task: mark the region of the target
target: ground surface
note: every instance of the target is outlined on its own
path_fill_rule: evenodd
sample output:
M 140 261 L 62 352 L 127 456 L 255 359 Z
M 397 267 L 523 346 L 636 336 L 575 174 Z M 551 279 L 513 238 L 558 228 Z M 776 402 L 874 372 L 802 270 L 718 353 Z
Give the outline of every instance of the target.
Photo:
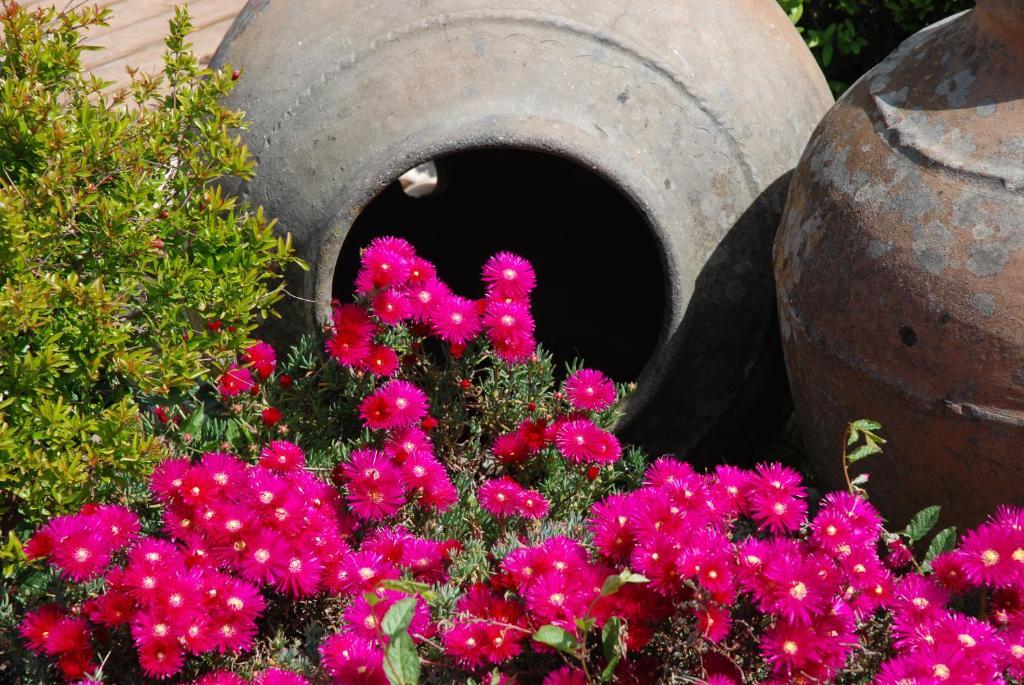
M 195 53 L 203 66 L 208 63 L 234 18 L 245 4 L 245 0 L 88 0 L 88 4 L 94 3 L 110 7 L 113 12 L 108 27 L 97 28 L 88 33 L 86 44 L 104 46 L 103 50 L 87 52 L 84 56 L 84 66 L 93 73 L 120 86 L 130 82 L 126 67 L 136 67 L 152 72 L 162 70 L 163 41 L 168 29 L 168 21 L 176 4 L 186 4 L 190 11 L 195 32 L 189 37 Z M 29 8 L 54 4 L 59 8 L 83 4 L 82 0 L 25 0 L 20 3 Z

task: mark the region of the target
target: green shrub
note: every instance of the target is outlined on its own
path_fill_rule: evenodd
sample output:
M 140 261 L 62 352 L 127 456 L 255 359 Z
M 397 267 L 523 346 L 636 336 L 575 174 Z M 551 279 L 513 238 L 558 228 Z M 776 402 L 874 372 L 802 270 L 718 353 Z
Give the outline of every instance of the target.
M 975 3 L 971 0 L 779 0 L 780 4 L 801 32 L 825 73 L 835 94 L 839 95 L 863 74 L 885 58 L 904 39 L 924 27 L 952 14 L 971 8 Z
M 110 85 L 81 72 L 82 28 L 104 24 L 110 10 L 84 7 L 73 11 L 24 10 L 11 1 L 0 4 L 0 526 L 8 559 L 18 554 L 15 530 L 25 530 L 52 515 L 77 509 L 84 501 L 124 500 L 163 455 L 163 446 L 143 430 L 139 407 L 175 402 L 175 395 L 233 359 L 257 321 L 281 295 L 277 274 L 291 258 L 289 240 L 276 237 L 261 212 L 222 197 L 210 182 L 225 175 L 247 176 L 252 171 L 245 147 L 229 131 L 243 126 L 242 115 L 217 104 L 238 74 L 201 70 L 184 39 L 191 27 L 186 13 L 179 9 L 169 28 L 164 77 L 135 74 L 131 87 L 110 97 L 99 92 Z

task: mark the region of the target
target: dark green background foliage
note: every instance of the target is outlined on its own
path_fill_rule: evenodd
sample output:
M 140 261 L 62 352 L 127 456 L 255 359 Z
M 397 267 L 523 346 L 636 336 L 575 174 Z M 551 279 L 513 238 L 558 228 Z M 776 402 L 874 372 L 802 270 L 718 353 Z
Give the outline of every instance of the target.
M 184 38 L 191 27 L 183 11 L 172 21 L 163 77 L 137 76 L 129 91 L 111 99 L 100 92 L 107 84 L 80 72 L 82 28 L 105 21 L 107 10 L 27 11 L 0 1 L 0 535 L 0 557 L 6 573 L 18 555 L 16 531 L 22 535 L 49 516 L 74 510 L 87 501 L 124 500 L 166 450 L 143 429 L 139 408 L 167 403 L 234 359 L 256 322 L 280 296 L 277 273 L 291 260 L 289 242 L 276 236 L 261 214 L 222 196 L 209 182 L 222 176 L 252 173 L 247 153 L 232 130 L 243 125 L 242 115 L 217 104 L 232 86 L 232 73 L 201 71 Z M 223 331 L 209 331 L 207 322 L 223 320 Z
M 973 0 L 779 0 L 780 4 L 797 26 L 824 71 L 835 94 L 839 95 L 863 74 L 885 58 L 904 39 L 924 27 L 946 17 L 974 6 Z

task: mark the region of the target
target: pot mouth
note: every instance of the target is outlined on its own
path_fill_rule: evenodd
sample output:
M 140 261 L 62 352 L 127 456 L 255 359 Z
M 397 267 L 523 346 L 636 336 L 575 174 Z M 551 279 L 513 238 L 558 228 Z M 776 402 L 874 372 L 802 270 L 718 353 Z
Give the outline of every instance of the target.
M 361 248 L 380 235 L 395 235 L 411 242 L 419 254 L 437 265 L 439 277 L 459 295 L 478 299 L 484 295 L 479 269 L 492 254 L 509 250 L 529 260 L 537 273 L 538 285 L 531 298 L 538 342 L 554 357 L 557 375 L 562 376 L 567 365 L 578 359 L 620 382 L 637 382 L 658 346 L 664 327 L 666 290 L 662 256 L 647 217 L 615 184 L 595 171 L 561 155 L 518 147 L 467 148 L 435 158 L 401 174 L 365 205 L 346 233 L 333 277 L 332 296 L 342 301 L 350 300 Z

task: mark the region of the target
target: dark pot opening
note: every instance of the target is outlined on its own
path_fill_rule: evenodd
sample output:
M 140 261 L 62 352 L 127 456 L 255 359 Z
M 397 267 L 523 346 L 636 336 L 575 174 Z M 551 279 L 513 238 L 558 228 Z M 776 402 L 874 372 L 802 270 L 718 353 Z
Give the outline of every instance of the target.
M 436 188 L 429 169 L 421 169 L 416 197 L 409 194 L 410 177 L 392 183 L 365 208 L 345 238 L 335 272 L 332 295 L 342 300 L 350 300 L 361 248 L 377 235 L 398 235 L 411 241 L 421 255 L 436 263 L 440 275 L 458 294 L 481 297 L 480 267 L 490 255 L 506 249 L 529 259 L 537 270 L 539 285 L 532 298 L 538 338 L 560 363 L 579 357 L 619 381 L 636 381 L 660 341 L 665 305 L 665 277 L 658 244 L 644 216 L 620 190 L 597 174 L 569 160 L 541 152 L 513 149 L 487 149 L 459 152 L 436 160 Z

